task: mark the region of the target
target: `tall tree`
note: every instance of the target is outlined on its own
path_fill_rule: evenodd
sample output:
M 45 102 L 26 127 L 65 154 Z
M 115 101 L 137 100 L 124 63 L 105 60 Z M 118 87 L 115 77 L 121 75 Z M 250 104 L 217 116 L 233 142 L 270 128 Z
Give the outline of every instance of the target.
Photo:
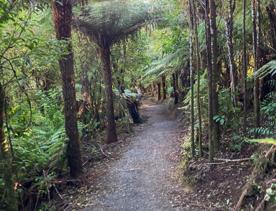
M 194 33 L 195 51 L 196 64 L 197 76 L 197 104 L 198 122 L 198 135 L 199 153 L 201 157 L 203 152 L 202 149 L 202 118 L 201 109 L 200 90 L 200 65 L 201 62 L 199 45 L 198 30 L 198 19 L 196 14 L 197 14 L 195 3 L 195 2 L 196 1 L 192 0 L 192 11 L 194 19 Z
M 212 93 L 213 89 L 213 75 L 212 64 L 211 59 L 212 61 L 211 46 L 211 39 L 210 24 L 209 11 L 210 13 L 209 4 L 209 0 L 205 0 L 205 22 L 206 48 L 207 46 L 206 53 L 207 53 L 206 57 L 207 63 L 208 83 L 208 126 L 209 156 L 209 160 L 212 161 L 214 157 L 214 149 L 213 132 L 214 128 L 213 113 L 213 97 Z
M 260 4 L 259 0 L 253 0 L 251 1 L 252 5 L 252 13 L 253 33 L 253 46 L 254 64 L 254 71 L 257 71 L 260 67 Z M 259 78 L 255 77 L 254 78 L 254 112 L 255 118 L 254 123 L 255 121 L 255 127 L 260 127 L 260 93 L 259 88 L 260 90 L 260 83 Z
M 243 71 L 243 95 L 244 93 L 243 100 L 243 130 L 244 134 L 246 132 L 247 122 L 247 55 L 246 36 L 246 9 L 247 1 L 245 0 L 243 0 L 243 67 L 242 65 Z
M 72 11 L 72 4 L 71 0 L 54 0 L 52 4 L 54 24 L 55 24 L 56 38 L 60 40 L 66 41 L 67 45 L 67 53 L 59 59 L 59 64 L 61 73 L 64 104 L 65 130 L 69 140 L 68 143 L 67 158 L 68 156 L 68 164 L 70 168 L 70 175 L 73 177 L 77 177 L 81 174 L 82 170 L 81 154 L 80 149 L 79 137 L 77 125 L 77 121 L 76 110 L 77 112 L 76 97 L 75 85 L 74 74 L 74 68 L 73 53 L 71 41 L 71 33 Z
M 216 19 L 217 15 L 216 8 L 216 4 L 215 0 L 209 0 L 210 14 L 210 25 L 211 45 L 211 53 L 212 73 L 213 80 L 212 87 L 212 94 L 213 102 L 212 100 L 213 113 L 213 117 L 218 115 L 219 106 L 218 101 L 218 92 L 219 86 L 218 88 L 219 76 L 218 53 L 217 32 L 217 28 Z M 214 122 L 213 135 L 212 135 L 214 146 L 215 151 L 217 151 L 219 146 L 219 123 L 214 121 L 214 118 L 213 120 Z
M 231 96 L 232 100 L 235 106 L 236 104 L 236 66 L 234 60 L 234 53 L 233 38 L 233 34 L 234 18 L 233 20 L 236 4 L 235 0 L 227 0 L 228 6 L 227 4 L 228 8 L 227 16 L 225 20 L 226 30 L 226 34 L 228 53 L 228 59 L 230 74 L 230 78 L 231 84 L 230 82 Z
M 189 0 L 189 18 L 190 16 L 189 26 L 190 30 L 189 35 L 189 52 L 190 52 L 189 56 L 190 76 L 190 81 L 191 99 L 191 142 L 192 155 L 194 158 L 195 154 L 195 125 L 194 98 L 194 41 L 193 31 L 194 27 L 194 22 L 193 5 L 192 0 Z
M 273 1 L 271 0 L 269 4 L 266 9 L 267 11 L 268 16 L 270 25 L 270 36 L 272 48 L 272 50 L 274 53 L 275 55 L 276 49 L 276 5 L 275 1 Z
M 106 143 L 110 143 L 117 142 L 117 138 L 116 125 L 114 115 L 113 95 L 112 86 L 112 73 L 110 61 L 110 54 L 111 56 L 110 48 L 110 44 L 106 44 L 102 43 L 104 44 L 100 47 L 100 55 L 103 67 L 102 71 L 105 88 L 106 106 L 107 126 L 107 132 Z

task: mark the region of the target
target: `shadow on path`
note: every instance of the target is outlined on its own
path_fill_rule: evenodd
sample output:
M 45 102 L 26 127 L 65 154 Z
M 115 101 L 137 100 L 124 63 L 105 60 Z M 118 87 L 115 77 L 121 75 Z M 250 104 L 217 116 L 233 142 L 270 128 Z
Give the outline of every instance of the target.
M 184 210 L 179 208 L 174 208 L 169 199 L 168 195 L 176 191 L 176 184 L 173 180 L 173 174 L 178 163 L 173 158 L 175 151 L 178 146 L 178 140 L 180 133 L 176 120 L 170 117 L 166 110 L 166 106 L 159 104 L 155 104 L 149 100 L 145 100 L 141 109 L 142 115 L 148 118 L 146 122 L 140 127 L 135 127 L 134 134 L 131 138 L 130 144 L 126 148 L 119 159 L 114 161 L 104 169 L 105 173 L 98 177 L 95 182 L 95 187 L 90 187 L 91 191 L 88 196 L 86 195 L 89 199 L 83 210 L 102 210 L 106 211 L 111 210 L 129 211 L 138 210 L 144 211 L 149 210 Z

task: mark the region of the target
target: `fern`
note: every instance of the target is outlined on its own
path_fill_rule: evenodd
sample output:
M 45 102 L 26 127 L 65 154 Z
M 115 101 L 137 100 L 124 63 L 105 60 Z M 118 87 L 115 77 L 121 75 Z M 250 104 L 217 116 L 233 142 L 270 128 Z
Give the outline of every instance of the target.
M 253 135 L 264 136 L 268 137 L 269 136 L 275 136 L 276 134 L 274 132 L 267 128 L 261 127 L 257 127 L 259 128 L 254 128 L 249 131 L 249 133 Z
M 272 75 L 272 76 L 276 75 L 276 60 L 273 60 L 269 62 L 256 71 L 254 74 L 255 77 L 263 78 L 267 76 L 268 75 Z
M 151 64 L 145 71 L 145 73 L 144 77 L 154 75 L 158 77 L 163 74 L 164 74 L 169 71 L 173 71 L 178 68 L 184 59 L 187 55 L 186 54 L 185 48 L 179 48 L 173 53 L 167 55 L 161 59 L 159 59 Z
M 32 113 L 33 113 L 32 125 L 26 125 L 26 116 L 28 113 L 28 105 L 24 104 L 11 108 L 9 112 L 10 124 L 14 126 L 12 135 L 14 154 L 14 163 L 13 163 L 17 173 L 17 181 L 24 186 L 25 181 L 33 181 L 31 189 L 38 191 L 38 193 L 44 194 L 51 185 L 51 181 L 59 175 L 59 174 L 67 171 L 66 155 L 67 141 L 64 126 L 64 116 L 63 118 L 61 103 L 59 102 L 60 96 L 60 90 L 51 90 L 47 92 L 38 91 L 35 96 Z M 1 185 L 0 181 L 0 193 L 2 193 Z

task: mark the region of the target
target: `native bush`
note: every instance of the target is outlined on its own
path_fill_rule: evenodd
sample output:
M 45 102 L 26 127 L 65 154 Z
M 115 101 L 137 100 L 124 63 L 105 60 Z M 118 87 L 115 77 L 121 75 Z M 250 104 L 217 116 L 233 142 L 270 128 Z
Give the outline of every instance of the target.
M 214 117 L 214 119 L 215 121 L 220 123 L 225 129 L 228 128 L 232 128 L 234 129 L 239 127 L 239 122 L 241 111 L 239 106 L 234 106 L 233 101 L 232 103 L 230 89 L 223 89 L 219 91 L 219 107 L 220 113 L 219 115 Z
M 13 130 L 9 131 L 13 150 L 13 160 L 14 170 L 16 173 L 16 178 L 18 193 L 24 193 L 20 189 L 25 189 L 25 183 L 31 183 L 30 189 L 34 191 L 39 195 L 47 193 L 52 184 L 51 184 L 57 176 L 67 171 L 67 167 L 65 158 L 66 154 L 66 148 L 67 142 L 64 127 L 64 119 L 62 113 L 59 90 L 50 90 L 46 92 L 37 91 L 35 95 L 35 104 L 32 108 L 32 119 L 28 120 L 29 106 L 23 103 L 20 106 L 16 105 L 9 109 L 10 126 L 11 124 Z M 4 193 L 2 180 L 0 177 L 0 193 Z M 26 124 L 30 121 L 32 124 Z

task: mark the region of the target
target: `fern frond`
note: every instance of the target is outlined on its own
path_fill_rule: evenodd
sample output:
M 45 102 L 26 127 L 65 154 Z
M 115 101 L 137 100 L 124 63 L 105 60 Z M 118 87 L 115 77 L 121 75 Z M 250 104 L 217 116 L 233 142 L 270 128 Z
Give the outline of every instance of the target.
M 177 66 L 180 66 L 178 65 L 183 63 L 179 61 L 181 61 L 184 60 L 185 56 L 185 48 L 180 48 L 173 53 L 167 55 L 162 59 L 158 60 L 158 62 L 153 62 L 148 69 L 145 70 L 145 74 L 144 77 L 150 76 L 153 75 L 159 76 L 164 74 L 173 69 L 177 69 Z
M 276 60 L 273 60 L 269 62 L 263 66 L 254 73 L 254 77 L 262 78 L 266 77 L 266 76 L 271 74 L 272 76 L 276 75 Z

